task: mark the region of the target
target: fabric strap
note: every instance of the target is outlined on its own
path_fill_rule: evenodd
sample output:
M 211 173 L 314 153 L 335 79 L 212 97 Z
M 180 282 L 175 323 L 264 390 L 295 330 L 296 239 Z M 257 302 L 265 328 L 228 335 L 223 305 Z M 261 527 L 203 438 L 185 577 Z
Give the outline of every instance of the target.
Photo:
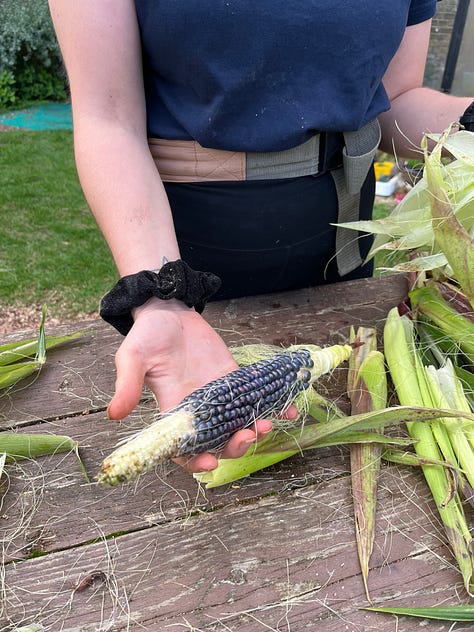
M 252 152 L 246 154 L 246 180 L 254 180 L 273 179 L 297 177 L 317 174 L 319 169 L 319 156 L 320 134 L 315 134 L 311 139 L 296 147 L 281 151 L 267 152 Z
M 381 138 L 381 132 L 378 120 L 374 119 L 358 131 L 344 133 L 345 146 L 343 150 L 343 164 L 342 168 L 331 171 L 338 197 L 338 223 L 357 221 L 359 217 L 360 191 L 371 167 Z M 336 232 L 336 256 L 339 275 L 344 276 L 362 264 L 357 233 L 349 229 L 338 226 Z

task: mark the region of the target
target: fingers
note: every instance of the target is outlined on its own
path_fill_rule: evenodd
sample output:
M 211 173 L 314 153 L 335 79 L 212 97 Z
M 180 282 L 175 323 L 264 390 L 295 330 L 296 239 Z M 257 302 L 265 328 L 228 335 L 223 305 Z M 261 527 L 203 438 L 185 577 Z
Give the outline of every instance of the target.
M 290 420 L 293 420 L 297 418 L 299 414 L 297 407 L 293 404 L 292 404 L 283 412 L 283 417 Z
M 263 439 L 272 429 L 272 423 L 268 420 L 259 420 L 250 428 L 242 430 L 234 434 L 227 443 L 221 453 L 222 458 L 238 458 L 244 455 L 250 446 Z
M 204 453 L 191 457 L 179 457 L 172 460 L 181 466 L 191 474 L 201 472 L 210 471 L 216 468 L 218 464 L 218 460 L 216 456 L 210 453 Z
M 227 443 L 219 456 L 221 458 L 239 458 L 245 454 L 250 446 L 263 439 L 272 430 L 272 423 L 268 420 L 258 420 L 252 428 L 244 429 L 234 434 Z M 208 453 L 203 453 L 190 458 L 182 457 L 173 460 L 183 467 L 190 473 L 196 473 L 214 470 L 218 465 L 218 459 L 214 454 Z
M 144 372 L 141 360 L 135 354 L 131 353 L 125 354 L 119 350 L 116 355 L 115 360 L 117 372 L 117 376 L 115 386 L 115 393 L 107 409 L 107 414 L 110 419 L 121 419 L 127 416 L 135 407 L 139 403 L 141 396 L 144 377 Z

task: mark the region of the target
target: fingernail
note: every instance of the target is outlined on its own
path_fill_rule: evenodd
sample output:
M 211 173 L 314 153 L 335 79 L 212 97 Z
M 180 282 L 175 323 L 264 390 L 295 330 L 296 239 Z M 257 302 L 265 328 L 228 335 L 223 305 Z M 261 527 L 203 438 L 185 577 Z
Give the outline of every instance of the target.
M 251 446 L 255 444 L 257 440 L 258 439 L 254 438 L 252 439 L 246 440 L 241 443 L 241 448 L 243 448 L 247 449 Z
M 217 468 L 213 465 L 210 465 L 203 468 L 200 468 L 199 472 L 210 472 Z

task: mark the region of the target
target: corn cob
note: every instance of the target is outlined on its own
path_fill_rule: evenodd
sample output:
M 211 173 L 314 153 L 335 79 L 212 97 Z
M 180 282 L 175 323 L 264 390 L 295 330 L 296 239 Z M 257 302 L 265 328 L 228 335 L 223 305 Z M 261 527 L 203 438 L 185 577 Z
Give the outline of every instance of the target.
M 200 453 L 220 447 L 238 430 L 249 426 L 257 419 L 284 409 L 317 378 L 330 371 L 350 356 L 353 347 L 346 345 L 336 345 L 322 349 L 318 347 L 309 345 L 304 347 L 295 346 L 284 352 L 240 368 L 196 390 L 185 398 L 175 410 L 163 416 L 116 449 L 103 463 L 98 478 L 100 483 L 112 485 L 131 480 L 151 468 L 164 459 Z

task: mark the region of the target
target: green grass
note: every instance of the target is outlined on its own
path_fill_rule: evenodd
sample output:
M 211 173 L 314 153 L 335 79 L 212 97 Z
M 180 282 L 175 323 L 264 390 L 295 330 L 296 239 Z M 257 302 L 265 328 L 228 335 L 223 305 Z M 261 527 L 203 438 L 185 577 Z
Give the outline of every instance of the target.
M 380 219 L 387 216 L 392 210 L 395 204 L 393 198 L 387 198 L 387 201 L 380 201 L 380 198 L 377 198 L 374 205 L 373 210 L 373 219 Z
M 96 312 L 100 298 L 116 281 L 117 274 L 109 251 L 82 194 L 74 163 L 71 131 L 7 131 L 0 133 L 0 206 L 2 217 L 0 228 L 0 303 L 3 307 L 34 304 L 46 304 L 50 313 L 58 317 L 73 317 L 80 312 Z

